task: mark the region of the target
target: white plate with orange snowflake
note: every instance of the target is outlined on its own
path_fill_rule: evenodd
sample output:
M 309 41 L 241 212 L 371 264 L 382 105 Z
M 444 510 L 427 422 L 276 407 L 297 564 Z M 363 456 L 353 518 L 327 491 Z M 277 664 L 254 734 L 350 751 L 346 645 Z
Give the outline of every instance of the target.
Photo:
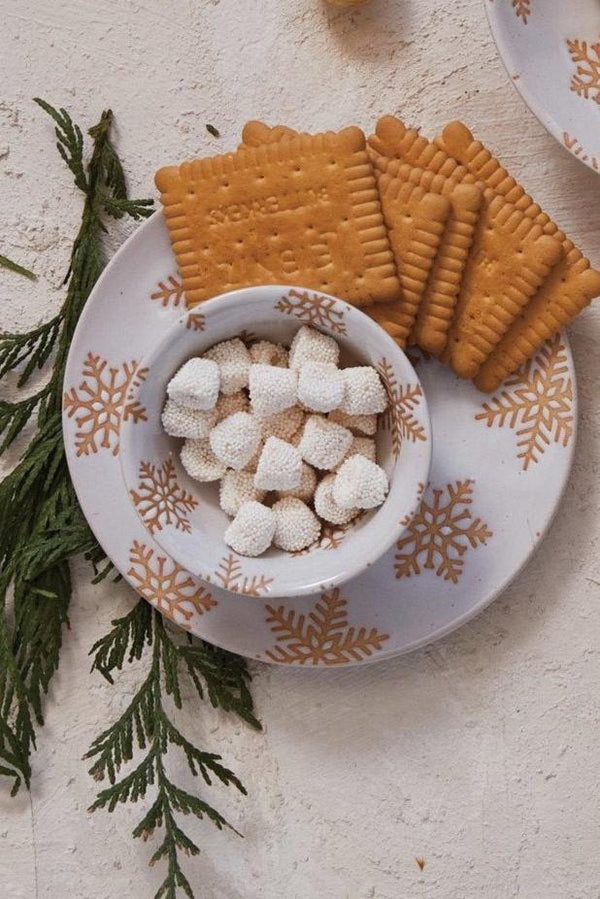
M 595 171 L 600 171 L 600 24 L 598 0 L 484 0 L 495 40 L 510 77 L 530 108 L 550 132 L 577 158 Z
M 268 578 L 245 580 L 240 557 L 224 551 L 209 585 L 194 578 L 166 555 L 135 511 L 123 481 L 118 457 L 120 421 L 143 420 L 146 411 L 131 398 L 134 381 L 145 377 L 137 364 L 186 307 L 162 217 L 157 214 L 144 223 L 113 259 L 89 299 L 72 343 L 65 379 L 64 434 L 70 470 L 84 513 L 105 551 L 132 586 L 173 621 L 198 636 L 237 653 L 268 662 L 319 667 L 368 663 L 417 648 L 452 631 L 490 603 L 527 562 L 550 524 L 567 481 L 573 457 L 577 411 L 576 387 L 570 347 L 564 335 L 551 342 L 494 396 L 485 396 L 431 359 L 415 359 L 432 420 L 433 454 L 430 482 L 425 486 L 420 509 L 397 544 L 371 568 L 339 589 L 309 596 L 281 599 L 270 594 Z M 282 298 L 298 320 L 318 325 L 326 310 L 322 297 L 308 293 Z M 156 472 L 156 499 L 178 500 L 172 472 Z M 404 440 L 417 439 L 410 426 L 410 413 L 400 396 L 393 415 Z M 334 553 L 346 535 L 342 528 L 325 530 L 320 545 Z M 191 313 L 190 327 L 202 327 L 201 311 Z M 240 597 L 223 587 L 236 588 Z

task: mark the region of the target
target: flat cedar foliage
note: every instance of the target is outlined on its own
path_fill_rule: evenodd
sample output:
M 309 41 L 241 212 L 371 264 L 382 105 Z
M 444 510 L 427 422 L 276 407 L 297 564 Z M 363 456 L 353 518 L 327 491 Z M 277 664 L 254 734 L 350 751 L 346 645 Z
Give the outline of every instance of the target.
M 96 125 L 89 129 L 90 153 L 86 154 L 83 133 L 67 112 L 38 99 L 34 100 L 54 121 L 57 148 L 83 196 L 82 216 L 64 283 L 67 296 L 55 317 L 23 334 L 0 333 L 0 384 L 9 373 L 18 372 L 17 388 L 27 388 L 32 377 L 42 371 L 44 385 L 14 402 L 0 400 L 0 455 L 5 452 L 33 417 L 35 424 L 33 436 L 15 468 L 0 483 L 0 777 L 5 778 L 12 796 L 31 782 L 31 753 L 36 747 L 37 731 L 44 722 L 44 702 L 53 674 L 57 671 L 72 592 L 69 559 L 82 553 L 92 566 L 94 582 L 108 576 L 113 569 L 82 516 L 68 472 L 62 437 L 61 416 L 64 369 L 75 326 L 93 287 L 105 265 L 101 238 L 111 217 L 141 219 L 151 215 L 153 200 L 129 200 L 123 168 L 110 137 L 112 111 L 104 111 Z M 111 683 L 125 664 L 139 664 L 141 684 L 123 714 L 95 739 L 85 757 L 91 761 L 90 774 L 98 781 L 107 781 L 90 808 L 112 811 L 120 804 L 149 798 L 150 804 L 132 835 L 146 840 L 159 830 L 163 837 L 150 862 L 167 861 L 166 876 L 155 897 L 175 897 L 179 891 L 192 898 L 194 893 L 180 865 L 181 854 L 196 855 L 200 850 L 177 823 L 181 814 L 210 819 L 219 829 L 229 826 L 223 816 L 202 798 L 179 787 L 168 776 L 168 752 L 181 752 L 192 774 L 208 785 L 216 781 L 246 791 L 236 776 L 222 764 L 220 756 L 197 748 L 179 730 L 174 719 L 183 702 L 182 684 L 185 679 L 188 694 L 236 715 L 257 729 L 245 660 L 169 628 L 157 611 L 140 598 L 127 615 L 112 622 L 112 629 L 92 647 L 93 668 Z M 22 276 L 35 278 L 28 270 L 0 254 L 0 266 Z

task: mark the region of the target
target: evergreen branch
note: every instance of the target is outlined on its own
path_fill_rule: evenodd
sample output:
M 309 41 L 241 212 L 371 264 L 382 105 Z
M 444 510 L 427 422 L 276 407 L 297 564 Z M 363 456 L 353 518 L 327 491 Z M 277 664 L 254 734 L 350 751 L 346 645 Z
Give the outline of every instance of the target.
M 4 255 L 0 254 L 0 266 L 25 277 L 31 280 L 36 280 L 36 275 L 30 270 L 14 262 Z
M 113 685 L 112 671 L 121 670 L 126 656 L 129 663 L 141 658 L 146 644 L 150 646 L 152 637 L 152 609 L 145 600 L 139 599 L 136 605 L 126 616 L 112 621 L 112 630 L 93 645 L 89 653 L 95 656 L 91 671 L 97 670 Z
M 113 217 L 118 219 L 127 214 L 136 221 L 150 216 L 153 211 L 152 206 L 154 201 L 150 200 L 130 200 L 126 198 L 122 198 L 106 197 L 103 201 L 104 211 Z
M 59 335 L 63 315 L 59 313 L 46 323 L 22 334 L 0 333 L 0 379 L 4 377 L 8 372 L 17 369 L 26 361 L 27 363 L 17 382 L 17 387 L 21 388 L 26 384 L 34 370 L 43 368 L 47 361 Z
M 0 400 L 0 438 L 4 434 L 4 438 L 0 443 L 0 454 L 2 454 L 31 420 L 33 415 L 37 408 L 49 394 L 49 388 L 45 387 L 30 397 L 13 403 Z
M 170 696 L 176 709 L 183 706 L 180 678 L 185 673 L 201 699 L 207 694 L 213 705 L 235 713 L 258 728 L 247 686 L 248 673 L 243 660 L 197 641 L 184 642 L 168 630 L 159 612 L 141 600 L 128 614 L 112 622 L 113 630 L 94 645 L 91 652 L 95 654 L 93 666 L 112 682 L 112 671 L 122 669 L 124 663 L 140 662 L 146 650 L 150 653 L 148 673 L 129 705 L 112 725 L 96 737 L 85 757 L 94 760 L 90 773 L 96 780 L 109 779 L 109 785 L 99 792 L 90 810 L 105 809 L 111 813 L 119 805 L 144 799 L 151 788 L 157 791 L 154 800 L 134 830 L 132 835 L 147 840 L 161 827 L 164 832 L 163 839 L 151 858 L 150 865 L 163 860 L 167 862 L 166 876 L 156 896 L 175 897 L 178 889 L 194 899 L 191 887 L 181 868 L 179 855 L 196 855 L 200 850 L 181 829 L 176 819 L 176 814 L 191 815 L 200 820 L 208 819 L 219 829 L 234 829 L 210 803 L 174 784 L 165 770 L 165 758 L 172 748 L 184 753 L 190 773 L 210 787 L 215 779 L 225 786 L 232 785 L 245 795 L 246 790 L 235 774 L 223 765 L 219 755 L 197 748 L 182 733 L 171 718 L 165 700 Z M 123 766 L 133 760 L 136 750 L 145 753 L 132 771 L 120 777 Z M 223 682 L 222 689 L 217 689 L 220 671 Z
M 65 282 L 67 297 L 55 318 L 23 334 L 0 334 L 0 378 L 20 368 L 19 388 L 26 384 L 35 370 L 43 370 L 53 355 L 47 384 L 31 397 L 12 403 L 0 403 L 0 434 L 4 434 L 4 449 L 33 417 L 36 431 L 19 463 L 0 485 L 0 774 L 11 780 L 11 795 L 31 781 L 30 755 L 36 744 L 36 727 L 44 723 L 43 700 L 58 665 L 72 590 L 69 560 L 81 552 L 92 564 L 98 581 L 112 569 L 84 520 L 67 469 L 61 430 L 62 386 L 67 355 L 79 316 L 104 265 L 101 238 L 106 229 L 102 216 L 143 218 L 150 214 L 151 200 L 128 200 L 123 168 L 110 140 L 111 110 L 105 111 L 89 133 L 93 149 L 86 165 L 83 134 L 64 109 L 56 109 L 38 98 L 37 103 L 54 121 L 58 150 L 84 196 L 80 230 L 75 238 Z M 177 814 L 209 819 L 219 829 L 231 826 L 210 803 L 172 783 L 164 766 L 169 750 L 182 751 L 190 771 L 210 786 L 214 780 L 245 793 L 243 785 L 216 754 L 196 748 L 180 731 L 171 718 L 168 706 L 183 707 L 182 677 L 192 685 L 197 696 L 259 728 L 248 687 L 249 676 L 243 659 L 169 631 L 159 613 L 141 599 L 130 613 L 112 622 L 112 630 L 93 645 L 93 666 L 112 684 L 114 672 L 127 663 L 141 662 L 147 649 L 152 651 L 148 673 L 122 715 L 94 740 L 86 757 L 94 760 L 90 772 L 98 781 L 108 777 L 109 786 L 99 792 L 92 808 L 115 809 L 118 805 L 144 798 L 151 788 L 156 790 L 155 800 L 133 833 L 147 839 L 161 826 L 165 836 L 149 862 L 167 861 L 166 877 L 155 896 L 174 898 L 179 889 L 193 899 L 192 889 L 180 866 L 180 854 L 196 855 L 200 850 L 176 822 Z M 122 775 L 122 769 L 140 750 L 143 754 L 135 769 Z
M 74 175 L 76 186 L 85 194 L 88 190 L 88 184 L 83 161 L 83 140 L 82 133 L 78 125 L 74 124 L 68 112 L 63 108 L 57 110 L 45 101 L 39 98 L 34 98 L 34 102 L 38 104 L 56 123 L 55 133 L 57 140 L 57 148 L 61 156 Z
M 37 103 L 54 121 L 58 149 L 84 196 L 80 229 L 75 237 L 66 279 L 66 296 L 61 309 L 51 320 L 23 334 L 0 334 L 0 378 L 19 369 L 19 388 L 26 384 L 35 370 L 43 370 L 54 353 L 47 384 L 27 399 L 0 403 L 0 455 L 31 420 L 37 429 L 18 465 L 0 483 L 0 774 L 12 778 L 12 791 L 30 783 L 30 753 L 35 747 L 35 727 L 44 724 L 43 699 L 57 669 L 72 590 L 69 561 L 74 554 L 83 553 L 93 565 L 97 581 L 112 569 L 82 516 L 68 473 L 62 437 L 61 418 L 63 378 L 67 355 L 79 316 L 105 263 L 101 242 L 106 199 L 126 201 L 125 178 L 110 138 L 111 112 L 104 112 L 91 133 L 93 149 L 86 165 L 82 132 L 64 109 L 56 109 L 38 98 Z M 8 614 L 10 598 L 13 614 Z M 122 214 L 130 212 L 124 204 Z

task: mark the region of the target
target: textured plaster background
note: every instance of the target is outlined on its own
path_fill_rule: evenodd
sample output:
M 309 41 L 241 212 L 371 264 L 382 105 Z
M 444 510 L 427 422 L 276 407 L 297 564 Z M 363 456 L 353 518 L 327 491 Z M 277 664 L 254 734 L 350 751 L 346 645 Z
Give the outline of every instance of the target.
M 573 476 L 556 523 L 532 563 L 500 600 L 464 629 L 425 651 L 377 666 L 322 674 L 255 666 L 253 690 L 266 733 L 258 736 L 195 704 L 183 727 L 208 749 L 222 753 L 250 790 L 247 800 L 216 788 L 212 795 L 246 839 L 189 824 L 205 853 L 187 868 L 199 899 L 595 899 L 600 896 L 599 690 L 600 672 L 600 563 L 598 554 L 600 430 L 600 312 L 598 307 L 583 314 L 571 330 L 580 383 L 581 429 Z M 159 164 L 235 146 L 242 123 L 251 116 L 313 130 L 356 122 L 368 129 L 380 113 L 397 111 L 432 135 L 445 120 L 461 115 L 596 262 L 600 265 L 600 179 L 561 149 L 532 116 L 512 88 L 488 31 L 482 0 L 378 0 L 354 15 L 327 7 L 318 0 L 20 0 L 0 0 L 0 251 L 34 267 L 40 277 L 35 285 L 0 271 L 0 320 L 5 327 L 25 328 L 49 314 L 62 298 L 60 286 L 81 203 L 53 146 L 49 121 L 29 101 L 36 94 L 68 107 L 79 122 L 91 125 L 108 104 L 117 114 L 117 139 L 135 195 L 153 194 L 152 173 Z M 152 847 L 129 838 L 142 810 L 87 814 L 95 789 L 80 758 L 98 731 L 125 705 L 139 675 L 127 672 L 113 689 L 89 672 L 88 650 L 113 617 L 129 609 L 133 596 L 125 585 L 91 587 L 83 564 L 77 571 L 71 628 L 48 704 L 48 717 L 34 761 L 35 781 L 31 796 L 0 797 L 0 894 L 8 899 L 151 897 L 162 874 L 146 866 Z M 204 123 L 215 123 L 224 137 L 216 141 L 205 132 Z M 414 857 L 427 862 L 421 873 Z

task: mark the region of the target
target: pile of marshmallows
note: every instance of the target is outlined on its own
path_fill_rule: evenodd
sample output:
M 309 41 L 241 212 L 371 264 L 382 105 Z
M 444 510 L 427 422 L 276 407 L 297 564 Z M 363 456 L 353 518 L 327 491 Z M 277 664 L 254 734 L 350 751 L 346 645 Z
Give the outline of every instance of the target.
M 258 556 L 272 545 L 287 551 L 299 551 L 318 541 L 323 521 L 345 526 L 363 510 L 381 506 L 389 489 L 386 473 L 376 462 L 375 434 L 378 414 L 385 410 L 388 399 L 376 369 L 366 366 L 338 368 L 340 351 L 336 340 L 304 325 L 296 334 L 289 348 L 262 339 L 248 347 L 239 337 L 219 343 L 197 358 L 192 358 L 182 366 L 167 386 L 168 399 L 162 414 L 163 427 L 169 435 L 186 439 L 181 450 L 181 462 L 189 476 L 203 483 L 220 479 L 220 506 L 233 519 L 225 533 L 225 542 L 241 555 Z

